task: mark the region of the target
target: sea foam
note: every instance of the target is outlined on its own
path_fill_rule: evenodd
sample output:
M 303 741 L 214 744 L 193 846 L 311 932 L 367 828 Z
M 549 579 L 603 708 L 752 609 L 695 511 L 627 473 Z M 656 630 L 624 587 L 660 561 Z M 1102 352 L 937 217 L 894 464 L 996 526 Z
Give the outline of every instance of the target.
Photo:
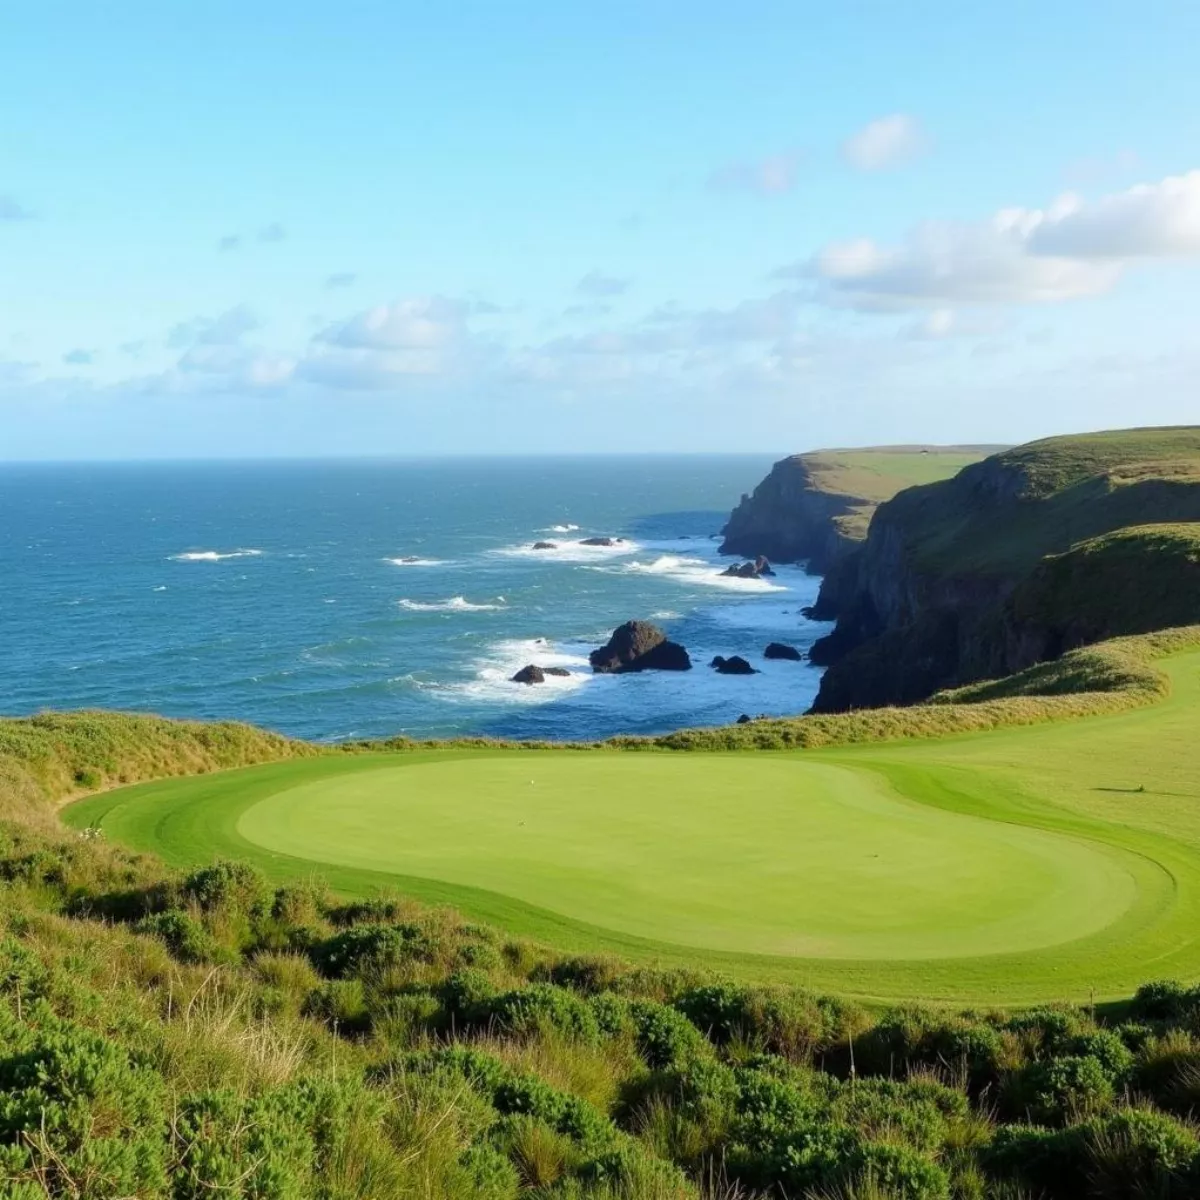
M 430 690 L 441 698 L 454 702 L 481 701 L 485 702 L 536 704 L 562 698 L 595 679 L 585 652 L 570 646 L 551 642 L 543 638 L 529 639 L 505 639 L 492 644 L 474 664 L 475 677 L 471 680 L 431 685 Z M 512 682 L 512 675 L 528 664 L 566 669 L 571 673 L 565 676 L 547 675 L 543 683 L 530 685 Z
M 185 552 L 172 556 L 172 561 L 189 562 L 214 562 L 232 559 L 261 556 L 264 551 L 257 549 L 238 549 L 233 551 L 223 552 L 212 550 L 193 551 Z
M 585 564 L 625 556 L 639 552 L 642 548 L 640 544 L 625 538 L 611 546 L 601 545 L 585 545 L 582 540 L 569 540 L 556 543 L 553 549 L 534 549 L 532 543 L 498 548 L 488 553 L 504 557 L 576 564 Z
M 758 593 L 788 590 L 784 586 L 764 577 L 746 578 L 724 575 L 721 568 L 702 559 L 672 555 L 662 555 L 649 562 L 635 561 L 612 567 L 595 568 L 603 571 L 660 576 L 691 585 L 697 584 L 735 592 Z
M 500 610 L 506 607 L 503 597 L 496 597 L 501 603 L 472 603 L 459 594 L 446 600 L 425 602 L 403 598 L 397 601 L 398 606 L 406 611 L 419 612 L 471 612 Z
M 383 562 L 399 567 L 430 567 L 444 565 L 446 560 L 423 558 L 413 556 L 385 558 Z

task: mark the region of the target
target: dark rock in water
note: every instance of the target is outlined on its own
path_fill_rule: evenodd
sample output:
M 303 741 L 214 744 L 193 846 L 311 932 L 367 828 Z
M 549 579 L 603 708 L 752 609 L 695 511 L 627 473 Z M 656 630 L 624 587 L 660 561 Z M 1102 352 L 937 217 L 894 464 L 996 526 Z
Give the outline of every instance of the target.
M 724 664 L 726 660 L 723 656 L 717 655 L 710 661 L 709 666 L 715 669 L 720 669 Z
M 767 659 L 801 661 L 803 657 L 801 651 L 790 645 L 776 642 L 772 642 L 766 648 L 763 656 Z
M 533 544 L 532 549 L 535 550 L 556 550 L 558 547 L 556 543 L 545 541 L 538 541 Z
M 769 562 L 765 557 L 759 556 L 755 561 L 731 565 L 720 574 L 729 577 L 753 579 L 763 576 L 773 576 L 775 573 L 771 567 Z
M 567 677 L 571 674 L 568 669 L 560 667 L 546 667 L 542 669 L 544 676 Z
M 584 546 L 603 547 L 612 547 L 623 543 L 625 539 L 618 537 L 589 537 L 591 538 L 582 539 L 579 544 Z
M 419 556 L 411 555 L 400 557 L 397 561 L 402 564 L 411 564 L 418 563 L 422 561 Z
M 529 664 L 521 669 L 510 680 L 514 682 L 529 685 L 544 683 L 546 674 L 540 666 Z
M 816 610 L 815 606 L 810 605 L 808 606 L 803 606 L 800 610 L 800 615 L 808 620 L 813 620 Z
M 742 713 L 737 719 L 736 724 L 742 725 L 752 723 L 753 718 L 746 713 Z
M 692 665 L 686 649 L 682 646 L 668 640 L 662 630 L 647 621 L 628 621 L 616 629 L 608 643 L 590 654 L 589 659 L 596 673 L 621 673 L 648 670 L 689 670 Z
M 718 656 L 712 664 L 718 673 L 732 675 L 746 675 L 758 673 L 749 662 L 740 656 L 735 655 L 725 658 Z

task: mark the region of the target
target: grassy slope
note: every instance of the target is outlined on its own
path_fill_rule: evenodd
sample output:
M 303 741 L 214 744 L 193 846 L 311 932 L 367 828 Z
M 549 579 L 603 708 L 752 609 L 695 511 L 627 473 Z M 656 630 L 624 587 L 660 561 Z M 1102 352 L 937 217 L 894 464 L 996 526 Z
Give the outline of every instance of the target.
M 1054 950 L 938 960 L 794 959 L 684 949 L 568 918 L 497 892 L 327 863 L 321 869 L 335 887 L 360 892 L 392 883 L 425 900 L 456 903 L 467 911 L 568 948 L 616 950 L 629 956 L 711 967 L 875 997 L 921 997 L 978 1002 L 1120 995 L 1149 974 L 1200 975 L 1200 952 L 1192 937 L 1200 916 L 1200 818 L 1193 817 L 1200 757 L 1193 731 L 1200 708 L 1200 653 L 1179 648 L 1195 645 L 1200 631 L 1190 630 L 1080 652 L 1051 667 L 1035 668 L 1031 678 L 974 690 L 973 704 L 947 702 L 896 712 L 881 726 L 876 713 L 765 724 L 780 734 L 815 727 L 822 732 L 813 740 L 844 743 L 803 756 L 806 764 L 869 774 L 872 788 L 946 811 L 1069 834 L 1118 861 L 1138 882 L 1138 900 L 1125 915 L 1101 932 Z M 378 767 L 380 759 L 285 764 L 250 774 L 147 787 L 98 797 L 67 810 L 74 825 L 101 821 L 120 839 L 159 849 L 176 863 L 203 861 L 215 853 L 250 855 L 276 877 L 308 872 L 313 863 L 254 848 L 237 830 L 237 820 L 248 804 L 277 792 L 282 783 L 340 770 Z M 973 714 L 988 712 L 991 732 L 885 744 L 870 741 L 879 735 L 919 734 L 938 729 L 969 728 Z M 1162 693 L 1163 679 L 1144 659 L 1174 651 L 1164 662 L 1171 694 L 1150 707 L 1146 703 Z M 706 889 L 693 878 L 677 912 L 702 903 Z M 678 839 L 660 836 L 662 871 L 669 874 Z M 586 845 L 574 847 L 568 871 L 585 862 Z M 739 736 L 761 743 L 766 731 L 742 726 Z M 743 839 L 737 850 L 749 860 L 763 849 Z M 728 787 L 735 814 L 743 810 L 737 782 Z M 1054 717 L 1090 711 L 1094 718 L 1071 723 Z M 1065 681 L 1097 691 L 1060 695 Z M 734 854 L 728 840 L 709 852 Z M 574 760 L 584 776 L 595 760 Z M 1029 696 L 1031 685 L 1051 692 L 1050 696 Z
M 1173 429 L 1139 429 L 1046 439 L 995 455 L 994 466 L 1021 479 L 1017 502 L 997 503 L 995 494 L 978 486 L 984 467 L 932 488 L 904 494 L 889 506 L 889 516 L 903 528 L 910 559 L 919 570 L 942 574 L 1025 575 L 1044 555 L 1063 552 L 1077 542 L 1119 529 L 1148 523 L 1200 521 L 1200 427 L 1181 427 Z
M 877 506 L 907 487 L 947 479 L 971 463 L 979 461 L 992 448 L 961 446 L 899 446 L 893 447 L 815 451 L 798 456 L 806 466 L 815 489 L 836 496 L 846 497 L 851 503 L 851 510 L 836 521 L 843 536 L 857 540 L 865 537 L 871 516 Z

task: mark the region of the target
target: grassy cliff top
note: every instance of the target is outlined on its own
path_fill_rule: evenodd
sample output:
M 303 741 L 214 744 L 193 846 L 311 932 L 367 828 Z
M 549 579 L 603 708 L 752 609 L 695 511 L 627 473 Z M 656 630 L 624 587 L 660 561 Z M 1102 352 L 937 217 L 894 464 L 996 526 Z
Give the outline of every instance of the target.
M 1200 426 L 1126 430 L 1046 439 L 1007 450 L 968 467 L 951 479 L 902 493 L 883 508 L 881 519 L 901 530 L 911 561 L 922 570 L 953 574 L 1023 575 L 1046 555 L 1063 553 L 1075 543 L 1133 526 L 1200 521 Z
M 980 460 L 998 448 L 990 446 L 954 446 L 904 445 L 865 448 L 820 450 L 795 456 L 793 460 L 804 466 L 814 490 L 848 498 L 852 503 L 850 511 L 837 522 L 844 536 L 860 539 L 865 537 L 871 516 L 877 506 L 907 487 L 948 479 L 967 466 Z

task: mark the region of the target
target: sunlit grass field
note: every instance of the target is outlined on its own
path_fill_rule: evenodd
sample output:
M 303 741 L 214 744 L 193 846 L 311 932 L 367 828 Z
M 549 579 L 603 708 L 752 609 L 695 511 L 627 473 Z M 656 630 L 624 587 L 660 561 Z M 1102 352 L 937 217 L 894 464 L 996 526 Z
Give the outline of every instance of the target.
M 67 820 L 186 866 L 228 855 L 251 860 L 276 879 L 319 873 L 347 894 L 394 888 L 571 949 L 610 950 L 635 958 L 709 966 L 742 976 L 783 980 L 870 998 L 918 998 L 974 1003 L 1119 996 L 1150 976 L 1196 976 L 1200 966 L 1200 651 L 1159 661 L 1170 681 L 1170 696 L 1154 705 L 1110 715 L 927 740 L 759 754 L 455 749 L 304 759 L 102 793 L 67 808 Z

